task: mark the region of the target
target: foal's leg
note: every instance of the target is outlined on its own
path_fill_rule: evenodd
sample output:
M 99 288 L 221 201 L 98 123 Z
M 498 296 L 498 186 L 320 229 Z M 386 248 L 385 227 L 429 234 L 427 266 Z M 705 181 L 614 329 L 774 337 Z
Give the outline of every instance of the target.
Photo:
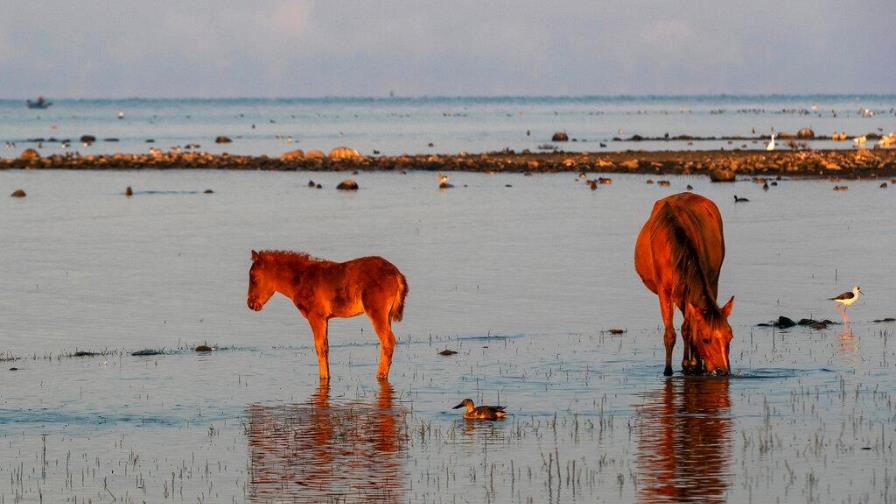
M 326 318 L 311 316 L 308 320 L 313 332 L 314 338 L 315 349 L 318 357 L 320 378 L 323 382 L 329 380 L 328 349 L 328 322 Z
M 380 360 L 377 372 L 377 378 L 381 380 L 387 380 L 391 365 L 396 339 L 391 327 L 391 323 L 389 319 L 389 309 L 374 309 L 368 310 L 367 314 L 380 341 L 381 345 Z
M 674 314 L 671 293 L 660 290 L 659 297 L 660 307 L 664 325 L 665 326 L 664 337 L 665 351 L 666 349 L 664 376 L 671 376 L 673 373 L 671 365 L 672 353 L 675 342 L 676 336 L 673 324 L 673 318 Z

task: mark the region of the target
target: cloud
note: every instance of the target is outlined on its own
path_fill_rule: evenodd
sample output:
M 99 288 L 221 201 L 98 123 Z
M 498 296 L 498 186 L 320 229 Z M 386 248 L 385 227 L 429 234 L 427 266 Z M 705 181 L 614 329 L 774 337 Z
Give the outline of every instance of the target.
M 683 2 L 671 0 L 604 1 L 572 0 L 557 3 L 529 0 L 472 1 L 397 0 L 332 2 L 308 0 L 264 0 L 257 2 L 194 0 L 189 2 L 129 0 L 73 3 L 61 0 L 11 3 L 0 20 L 0 93 L 11 98 L 40 94 L 56 96 L 256 96 L 383 95 L 394 89 L 399 94 L 495 95 L 500 94 L 597 94 L 875 92 L 896 92 L 896 66 L 887 64 L 896 50 L 885 15 L 889 3 L 877 0 L 847 10 L 833 0 L 797 0 L 785 5 L 775 0 L 756 0 L 752 2 Z

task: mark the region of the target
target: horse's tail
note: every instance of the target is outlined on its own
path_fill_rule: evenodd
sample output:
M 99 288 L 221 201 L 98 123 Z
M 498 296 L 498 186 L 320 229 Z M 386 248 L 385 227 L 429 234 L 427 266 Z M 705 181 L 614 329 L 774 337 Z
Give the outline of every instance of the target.
M 399 284 L 397 296 L 397 302 L 394 302 L 390 311 L 390 319 L 393 321 L 401 321 L 403 317 L 403 311 L 405 302 L 405 298 L 409 290 L 405 276 L 398 271 L 398 278 Z

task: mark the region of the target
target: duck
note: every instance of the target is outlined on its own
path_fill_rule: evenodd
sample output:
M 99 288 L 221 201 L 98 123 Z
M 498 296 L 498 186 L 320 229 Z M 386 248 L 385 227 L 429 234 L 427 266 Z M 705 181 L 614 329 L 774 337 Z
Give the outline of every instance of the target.
M 457 409 L 462 407 L 466 407 L 463 417 L 466 419 L 479 420 L 496 420 L 504 418 L 506 414 L 504 406 L 488 406 L 486 405 L 475 407 L 472 399 L 467 398 L 452 409 Z

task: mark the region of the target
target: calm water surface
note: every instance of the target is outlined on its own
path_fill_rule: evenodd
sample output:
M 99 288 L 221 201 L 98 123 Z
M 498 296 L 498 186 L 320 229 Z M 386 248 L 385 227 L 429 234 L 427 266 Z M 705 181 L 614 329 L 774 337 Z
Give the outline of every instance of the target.
M 2 363 L 0 387 L 0 501 L 185 502 L 606 502 L 893 502 L 896 427 L 894 326 L 872 321 L 896 315 L 896 274 L 889 264 L 896 244 L 895 193 L 873 181 L 849 181 L 849 192 L 834 192 L 829 181 L 783 181 L 766 193 L 750 181 L 718 186 L 701 177 L 672 177 L 669 189 L 645 184 L 645 176 L 620 176 L 593 193 L 570 174 L 535 176 L 453 173 L 454 190 L 439 192 L 433 174 L 358 174 L 361 190 L 350 195 L 335 191 L 338 173 L 132 172 L 0 172 L 0 195 L 24 187 L 25 199 L 0 198 L 0 351 L 18 359 Z M 731 356 L 734 374 L 730 379 L 663 378 L 660 318 L 656 297 L 644 288 L 631 265 L 634 240 L 654 201 L 689 185 L 718 203 L 724 219 L 728 251 L 720 282 L 720 297 L 736 295 Z M 376 383 L 377 340 L 365 318 L 335 319 L 330 326 L 332 383 L 321 389 L 308 325 L 284 297 L 274 297 L 261 313 L 249 311 L 245 302 L 251 248 L 293 248 L 336 260 L 377 253 L 391 259 L 409 278 L 410 291 L 389 384 Z M 798 327 L 784 332 L 755 325 L 781 316 L 840 319 L 827 299 L 855 285 L 866 294 L 850 311 L 852 323 L 818 331 Z M 503 422 L 466 423 L 452 407 L 466 396 L 487 404 L 506 404 L 511 415 Z M 201 356 L 188 349 L 205 342 L 218 350 Z M 129 352 L 160 348 L 164 355 L 137 358 Z M 93 357 L 67 357 L 77 350 L 107 353 Z M 307 189 L 308 178 L 324 184 L 323 190 Z M 450 358 L 436 354 L 446 347 L 460 352 Z M 121 195 L 128 184 L 137 192 L 131 199 Z M 734 193 L 752 202 L 734 205 Z
M 20 100 L 0 100 L 0 141 L 16 144 L 0 151 L 2 157 L 16 157 L 26 147 L 36 148 L 44 155 L 76 151 L 86 154 L 125 152 L 146 153 L 152 147 L 167 151 L 171 147 L 198 143 L 203 151 L 276 156 L 295 148 L 328 150 L 346 144 L 369 156 L 376 150 L 384 154 L 482 152 L 507 149 L 535 151 L 549 142 L 554 131 L 566 130 L 573 141 L 554 144 L 567 151 L 717 149 L 764 149 L 764 142 L 697 141 L 690 145 L 685 142 L 615 142 L 613 137 L 628 138 L 635 134 L 657 138 L 664 135 L 721 136 L 755 136 L 810 127 L 820 136 L 843 130 L 850 136 L 893 131 L 896 114 L 896 95 L 783 95 L 779 96 L 607 97 L 492 97 L 209 99 L 52 100 L 55 104 L 46 110 L 28 110 Z M 852 148 L 852 142 L 813 141 L 812 148 Z M 85 133 L 99 140 L 90 146 L 82 146 L 78 140 Z M 219 135 L 229 136 L 234 143 L 218 145 L 212 142 Z M 72 139 L 69 148 L 63 148 L 59 140 Z

